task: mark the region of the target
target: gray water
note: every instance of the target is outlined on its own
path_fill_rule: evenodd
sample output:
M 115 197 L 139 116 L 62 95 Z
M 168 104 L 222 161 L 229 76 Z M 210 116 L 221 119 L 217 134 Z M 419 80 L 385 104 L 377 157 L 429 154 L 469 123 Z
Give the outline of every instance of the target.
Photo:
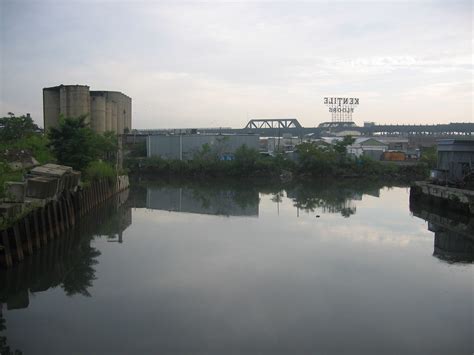
M 306 185 L 268 186 L 263 183 L 212 181 L 205 183 L 135 183 L 132 189 L 88 216 L 77 228 L 10 271 L 0 273 L 0 299 L 2 309 L 0 350 L 19 350 L 26 354 L 473 354 L 473 270 L 474 249 L 473 220 L 418 206 L 409 207 L 409 189 L 405 187 L 387 187 L 380 183 L 344 182 L 316 182 Z

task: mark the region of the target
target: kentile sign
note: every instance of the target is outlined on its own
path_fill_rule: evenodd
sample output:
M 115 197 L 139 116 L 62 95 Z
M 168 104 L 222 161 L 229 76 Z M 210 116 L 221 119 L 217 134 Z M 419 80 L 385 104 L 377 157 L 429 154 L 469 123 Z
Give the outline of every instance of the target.
M 324 104 L 329 105 L 339 105 L 337 106 L 346 105 L 358 105 L 359 103 L 359 98 L 351 98 L 331 97 L 325 97 L 324 100 Z
M 354 111 L 354 106 L 357 106 L 359 103 L 359 98 L 334 97 L 324 97 L 324 104 L 329 106 L 329 112 L 332 113 L 332 118 L 333 122 L 352 122 L 352 114 Z

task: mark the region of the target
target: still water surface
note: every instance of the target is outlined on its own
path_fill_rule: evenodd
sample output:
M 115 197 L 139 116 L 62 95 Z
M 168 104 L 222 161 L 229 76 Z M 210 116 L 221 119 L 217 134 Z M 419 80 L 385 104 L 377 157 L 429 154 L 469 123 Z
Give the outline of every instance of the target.
M 409 189 L 404 187 L 385 187 L 381 184 L 353 182 L 343 184 L 320 182 L 305 186 L 268 186 L 250 183 L 211 182 L 206 184 L 142 182 L 87 217 L 79 227 L 11 271 L 0 273 L 2 316 L 1 347 L 33 354 L 469 354 L 473 351 L 473 240 L 471 219 L 444 216 L 419 208 L 409 208 Z

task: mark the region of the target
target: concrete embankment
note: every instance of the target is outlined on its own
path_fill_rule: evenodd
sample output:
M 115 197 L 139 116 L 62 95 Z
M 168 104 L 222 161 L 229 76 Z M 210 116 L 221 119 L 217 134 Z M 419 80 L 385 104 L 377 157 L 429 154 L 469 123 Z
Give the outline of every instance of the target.
M 432 184 L 427 182 L 422 182 L 418 181 L 412 185 L 410 193 L 410 200 L 415 202 L 422 201 L 441 207 L 450 209 L 456 211 L 467 213 L 474 215 L 474 191 Z
M 14 263 L 23 261 L 26 256 L 31 255 L 44 246 L 63 236 L 68 229 L 73 228 L 80 218 L 90 212 L 97 206 L 111 197 L 129 187 L 128 176 L 118 176 L 115 181 L 104 179 L 94 181 L 85 187 L 78 187 L 74 189 L 66 189 L 52 198 L 40 200 L 39 205 L 33 205 L 25 211 L 21 217 L 0 231 L 0 267 L 12 267 Z

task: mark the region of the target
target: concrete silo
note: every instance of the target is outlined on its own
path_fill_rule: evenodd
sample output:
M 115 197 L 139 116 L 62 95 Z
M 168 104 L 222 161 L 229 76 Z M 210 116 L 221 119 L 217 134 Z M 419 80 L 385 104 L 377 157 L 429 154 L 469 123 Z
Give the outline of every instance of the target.
M 47 130 L 52 127 L 57 127 L 59 123 L 60 106 L 59 101 L 60 103 L 60 98 L 59 87 L 53 87 L 49 88 L 43 88 L 43 120 L 44 118 L 43 125 L 44 129 Z
M 83 85 L 61 85 L 54 87 L 43 89 L 43 100 L 44 126 L 46 129 L 57 126 L 59 122 L 59 117 L 61 114 L 66 117 L 78 117 L 86 114 L 86 122 L 91 123 L 91 128 L 95 131 L 99 133 L 106 131 L 112 131 L 123 135 L 125 128 L 132 129 L 131 106 L 131 98 L 117 91 L 89 91 L 89 86 Z
M 112 131 L 112 109 L 113 103 L 107 97 L 106 102 L 106 116 L 105 127 L 106 131 Z
M 116 102 L 115 101 L 111 101 L 112 106 L 111 125 L 111 131 L 118 133 L 117 128 L 117 116 L 118 106 Z
M 115 102 L 117 106 L 117 114 L 116 118 L 113 118 L 113 126 L 116 127 L 115 132 L 119 134 L 124 134 L 124 129 L 127 125 L 129 120 L 131 121 L 131 99 L 127 96 L 119 92 L 112 91 L 108 91 L 107 95 L 110 100 Z
M 90 122 L 90 97 L 89 86 L 81 85 L 62 85 L 59 87 L 60 91 L 60 113 L 67 117 L 73 117 L 75 118 L 83 115 L 87 115 L 86 122 Z
M 91 107 L 91 128 L 95 131 L 99 133 L 105 132 L 106 128 L 106 98 L 104 94 L 99 92 L 91 93 L 91 97 L 90 101 Z

